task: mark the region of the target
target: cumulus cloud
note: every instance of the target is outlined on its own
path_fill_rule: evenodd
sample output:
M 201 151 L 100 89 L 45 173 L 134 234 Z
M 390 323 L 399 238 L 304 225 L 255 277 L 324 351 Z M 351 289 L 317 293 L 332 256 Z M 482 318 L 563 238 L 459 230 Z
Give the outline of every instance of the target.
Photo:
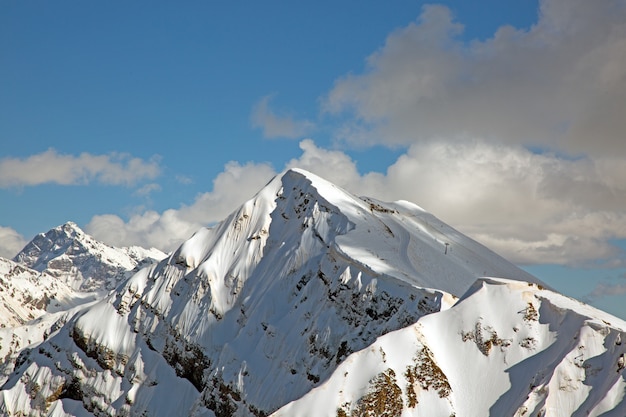
M 27 242 L 24 237 L 12 228 L 0 226 L 0 257 L 11 259 L 22 249 L 23 249 Z
M 590 2 L 583 0 L 540 0 L 538 22 L 526 30 L 504 25 L 485 41 L 465 41 L 462 36 L 464 28 L 444 5 L 426 5 L 417 21 L 390 34 L 382 47 L 367 58 L 365 71 L 341 77 L 323 100 L 323 111 L 337 118 L 336 138 L 352 146 L 366 147 L 375 144 L 406 146 L 407 150 L 384 174 L 358 175 L 353 162 L 338 181 L 348 189 L 390 200 L 402 198 L 416 202 L 446 221 L 517 263 L 591 264 L 609 266 L 624 265 L 624 252 L 610 243 L 612 239 L 626 239 L 626 185 L 626 148 L 624 144 L 626 95 L 626 4 L 621 0 Z M 311 148 L 304 154 L 319 154 L 318 165 L 329 151 Z M 528 149 L 543 149 L 543 154 Z
M 199 229 L 202 225 L 182 217 L 180 211 L 175 209 L 169 209 L 161 213 L 154 211 L 148 211 L 132 215 L 128 221 L 124 221 L 121 217 L 113 214 L 95 215 L 85 227 L 85 231 L 103 242 L 117 246 L 128 246 L 137 245 L 145 247 L 155 247 L 164 251 L 172 250 Z
M 314 124 L 307 120 L 297 120 L 289 115 L 277 115 L 270 107 L 270 102 L 273 96 L 269 95 L 262 98 L 253 108 L 251 116 L 251 120 L 253 127 L 262 129 L 264 138 L 288 138 L 292 139 L 305 137 L 314 127 Z
M 626 95 L 626 8 L 623 0 L 605 0 L 594 2 L 583 0 L 541 0 L 538 22 L 526 31 L 503 25 L 489 40 L 468 42 L 461 39 L 463 27 L 445 6 L 425 6 L 419 20 L 390 34 L 383 47 L 368 57 L 365 72 L 340 78 L 324 100 L 324 111 L 344 117 L 336 133 L 341 139 L 353 144 L 366 145 L 375 143 L 408 145 L 444 137 L 450 139 L 480 138 L 510 144 L 532 145 L 565 152 L 571 155 L 626 156 L 624 143 Z
M 32 186 L 48 183 L 55 183 L 61 185 L 87 184 L 95 181 L 102 184 L 131 186 L 142 180 L 156 178 L 160 171 L 157 157 L 147 161 L 124 154 L 114 153 L 103 155 L 94 155 L 87 153 L 83 153 L 77 156 L 60 154 L 54 149 L 22 159 L 16 158 L 6 158 L 0 159 L 0 188 Z
M 165 251 L 171 251 L 201 227 L 210 225 L 224 218 L 263 187 L 276 172 L 267 164 L 228 162 L 223 171 L 213 180 L 213 190 L 198 195 L 193 203 L 159 213 L 152 211 L 133 214 L 127 222 L 115 214 L 95 215 L 85 227 L 86 231 L 104 242 L 118 246 L 140 245 L 146 247 L 155 247 Z
M 463 143 L 438 141 L 414 145 L 383 173 L 359 174 L 355 162 L 342 152 L 318 148 L 312 141 L 302 141 L 303 156 L 289 162 L 288 166 L 300 166 L 327 178 L 355 193 L 390 200 L 404 199 L 415 202 L 449 223 L 515 262 L 525 264 L 548 263 L 566 264 L 599 262 L 626 262 L 620 250 L 609 243 L 611 239 L 626 239 L 626 214 L 622 209 L 626 203 L 626 186 L 621 181 L 626 162 L 608 158 L 584 158 L 573 160 L 550 154 L 537 154 L 518 146 L 497 145 L 482 141 Z

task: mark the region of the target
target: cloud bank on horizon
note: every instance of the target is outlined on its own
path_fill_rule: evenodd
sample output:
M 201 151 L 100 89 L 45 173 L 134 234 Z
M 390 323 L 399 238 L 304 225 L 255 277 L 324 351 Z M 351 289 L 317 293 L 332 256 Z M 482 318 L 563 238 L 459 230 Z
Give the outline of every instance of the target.
M 126 220 L 116 214 L 95 215 L 84 229 L 109 244 L 153 246 L 169 251 L 199 228 L 220 220 L 262 187 L 274 175 L 286 168 L 299 167 L 320 175 L 354 193 L 389 200 L 411 200 L 511 260 L 523 264 L 553 264 L 625 267 L 626 254 L 612 242 L 626 238 L 626 148 L 624 144 L 626 125 L 626 2 L 618 0 L 589 1 L 541 0 L 538 22 L 526 31 L 503 25 L 489 40 L 462 41 L 463 24 L 455 21 L 447 7 L 438 5 L 425 6 L 418 20 L 390 34 L 381 48 L 368 56 L 364 72 L 340 76 L 320 102 L 320 121 L 299 120 L 289 113 L 280 114 L 271 109 L 272 95 L 263 97 L 252 107 L 251 124 L 267 137 L 300 139 L 301 154 L 281 167 L 258 161 L 227 163 L 213 182 L 213 190 L 198 195 L 193 203 L 162 211 L 139 211 Z M 0 160 L 0 172 L 10 172 L 0 183 L 0 187 L 36 185 L 48 178 L 60 184 L 96 182 L 130 186 L 137 178 L 154 180 L 162 170 L 156 161 L 90 155 L 102 162 L 93 169 L 82 168 L 83 156 L 64 156 L 65 164 L 51 165 L 45 176 L 34 176 L 30 169 L 7 169 L 10 163 L 26 164 L 30 161 Z M 383 172 L 360 173 L 349 149 L 374 146 L 404 147 L 406 151 Z M 0 254 L 13 254 L 21 238 L 11 228 L 0 228 Z M 337 146 L 327 149 L 304 137 L 324 127 L 331 131 Z M 44 157 L 61 158 L 52 150 Z

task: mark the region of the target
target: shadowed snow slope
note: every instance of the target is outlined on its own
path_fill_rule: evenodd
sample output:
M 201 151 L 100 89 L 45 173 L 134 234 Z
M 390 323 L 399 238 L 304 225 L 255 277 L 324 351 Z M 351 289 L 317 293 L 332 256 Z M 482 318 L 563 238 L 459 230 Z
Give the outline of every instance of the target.
M 563 307 L 546 310 L 557 297 L 537 280 L 409 202 L 388 203 L 356 197 L 314 175 L 301 170 L 291 170 L 275 178 L 255 196 L 215 227 L 202 229 L 162 262 L 142 269 L 105 298 L 51 323 L 45 340 L 23 350 L 14 362 L 15 372 L 5 378 L 0 394 L 0 411 L 10 414 L 55 415 L 116 415 L 265 416 L 293 401 L 281 415 L 336 415 L 340 412 L 372 416 L 359 408 L 373 387 L 389 387 L 408 413 L 420 407 L 434 415 L 498 415 L 508 415 L 523 406 L 537 410 L 550 404 L 541 387 L 551 382 L 548 363 L 556 367 L 570 354 L 565 345 L 585 326 L 585 319 L 569 319 L 565 336 L 558 336 L 547 318 L 559 319 Z M 471 375 L 493 362 L 497 388 L 476 400 L 476 412 L 467 412 L 475 394 Z M 603 399 L 602 391 L 617 398 L 622 376 L 611 369 L 612 387 L 591 390 L 591 395 Z M 410 376 L 403 376 L 408 362 L 431 369 L 433 382 L 421 382 L 417 367 Z M 529 385 L 527 372 L 531 372 L 536 389 L 531 397 L 507 376 Z M 323 398 L 327 403 L 316 408 L 305 405 L 309 398 Z M 595 309 L 577 313 L 563 313 L 565 317 L 594 316 Z M 510 367 L 528 360 L 532 370 L 517 371 Z M 504 277 L 509 281 L 475 280 L 482 276 Z M 550 356 L 533 356 L 549 345 Z M 405 386 L 412 377 L 415 398 Z M 457 297 L 466 293 L 464 301 L 454 304 Z M 325 390 L 329 396 L 312 397 Z

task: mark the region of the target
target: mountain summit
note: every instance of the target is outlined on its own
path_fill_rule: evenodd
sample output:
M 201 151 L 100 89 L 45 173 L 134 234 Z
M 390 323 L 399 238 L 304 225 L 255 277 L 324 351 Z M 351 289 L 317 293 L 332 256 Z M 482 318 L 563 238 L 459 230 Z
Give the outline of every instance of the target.
M 37 271 L 46 273 L 62 280 L 76 290 L 88 291 L 113 289 L 121 279 L 126 278 L 125 273 L 146 262 L 162 260 L 166 255 L 156 249 L 147 250 L 139 247 L 115 248 L 97 241 L 93 237 L 83 232 L 74 222 L 68 222 L 45 233 L 40 233 L 21 250 L 12 260 Z
M 2 367 L 0 411 L 9 414 L 69 416 L 100 415 L 192 416 L 203 417 L 290 415 L 329 416 L 432 415 L 525 415 L 529 411 L 542 415 L 564 401 L 571 410 L 621 410 L 624 384 L 621 340 L 626 323 L 554 293 L 536 279 L 408 201 L 388 203 L 369 198 L 359 198 L 309 172 L 293 169 L 273 179 L 258 193 L 215 227 L 201 229 L 162 262 L 143 268 L 98 302 L 86 304 L 49 323 L 44 337 Z M 569 377 L 572 395 L 557 391 Z M 481 394 L 475 382 L 497 384 Z M 588 346 L 578 357 L 579 346 Z M 510 393 L 503 400 L 498 393 Z

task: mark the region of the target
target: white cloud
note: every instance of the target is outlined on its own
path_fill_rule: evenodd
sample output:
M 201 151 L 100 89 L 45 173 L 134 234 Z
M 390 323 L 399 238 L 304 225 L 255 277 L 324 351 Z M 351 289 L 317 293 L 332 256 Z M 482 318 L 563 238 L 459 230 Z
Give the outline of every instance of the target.
M 13 229 L 8 227 L 4 227 L 0 226 L 0 257 L 11 259 L 21 250 L 23 249 L 27 242 L 18 232 Z
M 303 154 L 285 164 L 286 168 L 299 167 L 315 173 L 358 195 L 366 195 L 389 201 L 403 199 L 412 201 L 514 262 L 531 264 L 542 263 L 568 264 L 605 262 L 607 266 L 618 266 L 626 263 L 625 255 L 609 242 L 613 239 L 626 239 L 626 185 L 621 181 L 626 163 L 604 158 L 565 159 L 555 155 L 538 155 L 518 146 L 498 145 L 478 141 L 464 144 L 441 141 L 414 145 L 382 174 L 373 172 L 362 175 L 358 172 L 355 162 L 344 152 L 317 147 L 312 140 L 303 140 L 300 145 Z M 94 217 L 86 229 L 98 238 L 117 245 L 139 244 L 170 250 L 200 227 L 220 220 L 263 187 L 276 172 L 270 165 L 250 163 L 243 165 L 231 161 L 214 181 L 213 191 L 198 196 L 193 204 L 159 213 L 151 212 L 135 215 L 128 222 L 111 215 Z
M 338 80 L 324 101 L 324 111 L 346 117 L 337 133 L 343 140 L 360 145 L 376 143 L 409 145 L 416 142 L 444 137 L 449 139 L 482 138 L 503 143 L 539 146 L 572 154 L 609 155 L 625 157 L 624 134 L 626 130 L 626 7 L 623 0 L 541 0 L 538 22 L 528 30 L 519 30 L 509 26 L 501 27 L 491 38 L 484 41 L 464 42 L 459 35 L 463 30 L 445 6 L 425 6 L 419 20 L 389 35 L 383 47 L 368 58 L 366 70 L 362 74 L 348 75 Z
M 322 177 L 330 181 L 339 185 L 352 185 L 358 182 L 360 176 L 356 168 L 355 162 L 345 153 L 337 150 L 329 150 L 317 147 L 311 139 L 306 139 L 300 142 L 300 149 L 303 151 L 300 157 L 292 159 L 287 163 L 285 168 L 301 168 L 317 174 Z
M 160 185 L 156 183 L 148 183 L 136 190 L 133 194 L 134 195 L 144 197 L 150 196 L 149 195 L 154 192 L 158 192 L 162 189 Z
M 581 300 L 587 303 L 592 303 L 600 299 L 604 298 L 608 296 L 618 296 L 626 294 L 626 283 L 624 280 L 626 277 L 622 276 L 622 279 L 618 282 L 613 283 L 609 282 L 602 282 L 598 283 L 594 289 Z
M 253 108 L 251 116 L 251 120 L 253 127 L 262 129 L 264 138 L 291 138 L 289 139 L 301 138 L 306 135 L 314 128 L 314 124 L 307 120 L 297 120 L 290 115 L 277 115 L 269 106 L 272 96 L 269 95 L 262 98 Z
M 175 175 L 175 180 L 180 184 L 184 185 L 188 185 L 193 183 L 193 180 L 189 177 L 183 175 L 177 174 L 179 175 Z
M 626 239 L 626 184 L 626 147 L 623 140 L 626 129 L 626 4 L 620 0 L 587 1 L 581 0 L 540 0 L 539 20 L 526 31 L 504 25 L 488 40 L 467 42 L 460 37 L 464 29 L 445 6 L 425 6 L 419 20 L 389 35 L 383 47 L 368 57 L 365 71 L 339 78 L 323 102 L 323 111 L 338 118 L 337 138 L 353 146 L 365 147 L 375 144 L 408 146 L 408 150 L 382 175 L 357 176 L 354 164 L 348 167 L 351 178 L 341 185 L 358 192 L 390 199 L 402 198 L 417 202 L 436 215 L 514 261 L 522 263 L 597 263 L 616 266 L 625 264 L 624 252 L 610 243 L 611 239 Z M 530 147 L 552 150 L 557 154 L 537 154 L 526 150 Z
M 0 159 L 0 187 L 10 187 L 33 186 L 48 183 L 53 183 L 64 185 L 86 184 L 94 181 L 104 184 L 129 186 L 145 179 L 152 179 L 159 175 L 160 171 L 157 158 L 146 161 L 139 158 L 134 158 L 126 154 L 113 153 L 105 155 L 94 155 L 87 153 L 83 153 L 77 156 L 60 154 L 53 149 L 23 159 L 15 158 L 8 158 Z
M 120 216 L 109 214 L 94 216 L 84 229 L 98 239 L 110 244 L 118 246 L 140 245 L 146 247 L 155 247 L 167 251 L 173 250 L 202 226 L 207 226 L 224 218 L 263 187 L 276 172 L 268 165 L 250 163 L 242 165 L 236 162 L 229 162 L 224 169 L 213 181 L 213 191 L 199 194 L 191 205 L 184 205 L 177 209 L 170 209 L 160 213 L 150 211 L 134 214 L 126 223 Z
M 165 251 L 173 250 L 183 241 L 188 238 L 203 225 L 190 221 L 181 217 L 179 211 L 174 209 L 170 209 L 160 213 L 149 211 L 133 215 L 127 222 L 117 215 L 109 214 L 94 216 L 85 227 L 85 231 L 103 242 L 117 246 L 124 246 L 139 245 L 145 247 L 155 247 Z

